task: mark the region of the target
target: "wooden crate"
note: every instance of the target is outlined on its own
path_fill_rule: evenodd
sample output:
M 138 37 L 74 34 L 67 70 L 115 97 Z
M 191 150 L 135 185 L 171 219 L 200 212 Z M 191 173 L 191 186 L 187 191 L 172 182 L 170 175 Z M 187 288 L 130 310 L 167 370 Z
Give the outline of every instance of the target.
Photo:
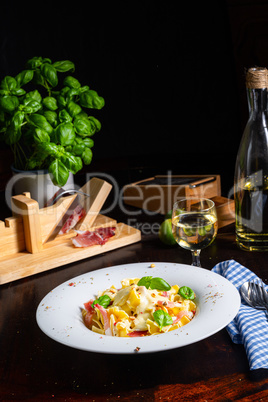
M 171 210 L 174 203 L 177 199 L 194 196 L 209 198 L 221 196 L 221 188 L 220 175 L 174 175 L 170 176 L 159 175 L 127 185 L 123 188 L 123 197 L 126 204 L 147 210 L 162 214 L 164 214 Z
M 228 225 L 234 222 L 235 222 L 235 205 L 234 200 L 229 199 L 224 197 L 218 196 L 219 197 L 214 197 L 210 198 L 214 201 L 216 207 L 218 220 L 218 227 L 220 228 Z

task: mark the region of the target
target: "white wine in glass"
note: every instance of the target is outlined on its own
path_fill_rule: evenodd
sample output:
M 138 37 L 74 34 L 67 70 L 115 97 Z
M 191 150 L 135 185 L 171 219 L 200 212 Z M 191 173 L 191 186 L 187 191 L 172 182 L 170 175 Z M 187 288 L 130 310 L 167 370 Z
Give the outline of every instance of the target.
M 190 250 L 192 254 L 192 265 L 201 267 L 200 260 L 200 253 L 202 249 L 208 246 L 212 243 L 216 236 L 218 228 L 218 222 L 216 210 L 214 202 L 211 200 L 203 198 L 186 198 L 176 202 L 173 207 L 172 220 L 172 229 L 174 237 L 178 244 L 183 248 Z

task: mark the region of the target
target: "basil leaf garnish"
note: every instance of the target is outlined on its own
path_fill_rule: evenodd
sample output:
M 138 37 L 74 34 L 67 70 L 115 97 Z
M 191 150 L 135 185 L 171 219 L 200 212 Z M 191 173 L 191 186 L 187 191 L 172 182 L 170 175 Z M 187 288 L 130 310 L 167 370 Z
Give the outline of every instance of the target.
M 146 277 L 142 277 L 137 284 L 139 286 L 145 286 L 148 290 L 149 288 L 151 283 L 152 277 L 153 276 L 144 276 Z
M 193 290 L 189 287 L 185 286 L 183 286 L 179 288 L 179 292 L 178 292 L 182 297 L 186 299 L 193 300 L 195 298 L 195 294 Z
M 111 301 L 111 299 L 108 295 L 105 295 L 101 296 L 97 299 L 91 304 L 91 307 L 94 308 L 95 304 L 98 304 L 105 308 L 107 308 L 109 305 Z
M 153 314 L 154 319 L 159 326 L 160 328 L 161 331 L 163 327 L 166 326 L 173 324 L 173 322 L 172 318 L 169 314 L 164 311 L 160 309 L 158 310 L 156 310 Z
M 147 289 L 151 288 L 151 289 L 168 291 L 169 289 L 170 291 L 171 287 L 164 279 L 157 277 L 147 276 L 141 278 L 137 285 L 140 286 L 145 286 Z
M 150 285 L 151 289 L 162 290 L 167 291 L 171 289 L 171 287 L 165 280 L 161 278 L 155 277 L 156 278 L 152 278 Z

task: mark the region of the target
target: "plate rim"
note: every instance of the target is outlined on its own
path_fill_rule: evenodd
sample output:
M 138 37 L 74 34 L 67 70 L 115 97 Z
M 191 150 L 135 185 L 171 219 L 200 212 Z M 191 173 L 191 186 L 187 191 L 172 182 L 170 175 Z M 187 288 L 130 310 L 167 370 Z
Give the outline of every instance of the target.
M 136 346 L 140 347 L 139 353 L 152 353 L 170 350 L 189 345 L 203 340 L 225 328 L 233 319 L 239 311 L 241 301 L 240 294 L 233 284 L 224 277 L 209 269 L 196 267 L 187 264 L 171 262 L 146 262 L 128 263 L 124 263 L 117 265 L 110 266 L 86 272 L 69 279 L 54 288 L 43 297 L 36 310 L 36 320 L 38 325 L 42 332 L 55 341 L 69 347 L 84 351 L 90 352 L 110 354 L 133 354 L 136 350 Z M 200 320 L 205 303 L 198 304 L 198 309 L 201 309 L 197 316 L 188 324 L 178 329 L 168 333 L 145 337 L 129 338 L 107 337 L 107 336 L 94 333 L 87 329 L 78 314 L 79 305 L 73 306 L 76 311 L 76 315 L 72 318 L 76 324 L 80 320 L 81 337 L 85 336 L 92 340 L 93 338 L 93 345 L 89 343 L 85 346 L 74 343 L 67 338 L 62 337 L 51 329 L 47 329 L 42 320 L 43 315 L 46 310 L 45 304 L 48 299 L 61 289 L 69 290 L 77 286 L 70 286 L 71 283 L 75 283 L 85 279 L 101 276 L 106 273 L 107 276 L 114 272 L 119 273 L 120 270 L 127 270 L 139 267 L 148 270 L 161 269 L 164 265 L 167 270 L 171 267 L 176 270 L 179 268 L 184 270 L 184 274 L 188 271 L 198 272 L 202 275 L 208 276 L 211 280 L 215 279 L 216 287 L 223 284 L 227 285 L 227 290 L 232 289 L 233 295 L 236 299 L 233 302 L 233 310 L 229 320 L 226 320 L 219 325 L 214 326 L 207 332 L 201 331 L 200 337 L 196 334 L 188 336 L 190 328 L 196 326 Z M 184 337 L 185 341 L 181 344 L 177 344 L 173 337 L 174 335 Z M 109 344 L 114 347 L 121 342 L 121 349 L 109 347 Z M 92 292 L 97 285 L 91 283 L 93 286 Z M 210 302 L 213 308 L 218 305 L 215 301 L 215 306 Z M 121 280 L 129 276 L 123 276 Z M 179 287 L 184 285 L 178 283 Z M 114 283 L 110 282 L 109 287 Z M 88 301 L 83 299 L 83 302 Z M 72 330 L 70 332 L 72 337 Z

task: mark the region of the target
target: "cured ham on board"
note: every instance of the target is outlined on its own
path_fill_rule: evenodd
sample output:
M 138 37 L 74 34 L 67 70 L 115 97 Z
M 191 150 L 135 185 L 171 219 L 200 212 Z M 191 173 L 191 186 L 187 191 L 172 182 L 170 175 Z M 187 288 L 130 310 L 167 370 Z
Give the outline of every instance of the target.
M 95 245 L 102 245 L 106 243 L 110 237 L 114 237 L 116 228 L 114 227 L 107 227 L 105 228 L 99 228 L 93 231 L 77 231 L 78 235 L 70 240 L 72 241 L 72 242 L 75 247 L 87 247 Z
M 59 234 L 63 234 L 67 233 L 73 228 L 74 228 L 77 223 L 86 215 L 85 210 L 79 203 L 75 208 L 73 212 L 70 216 L 66 221 L 63 226 L 59 232 Z
M 81 231 L 76 229 L 77 236 L 71 239 L 72 242 L 75 247 L 89 247 L 95 245 L 102 245 L 106 243 L 110 237 L 115 236 L 115 227 L 97 227 L 99 228 L 91 231 L 89 230 Z M 58 224 L 56 230 L 55 228 L 54 233 L 61 235 L 68 233 L 71 229 L 75 229 L 75 227 L 86 215 L 86 211 L 85 207 L 80 204 L 78 196 L 72 203 L 68 210 Z M 53 205 L 58 198 L 64 196 L 68 191 L 64 191 L 61 189 L 48 201 L 48 205 Z M 89 194 L 83 193 L 85 195 Z
M 76 226 L 77 223 L 86 215 L 86 211 L 85 210 L 79 202 L 77 198 L 76 198 L 72 204 L 71 207 L 72 212 L 71 213 L 66 213 L 66 215 L 62 220 L 61 224 L 62 226 L 58 234 L 62 235 L 67 233 Z M 61 187 L 54 195 L 49 201 L 48 199 L 46 206 L 50 206 L 54 204 L 55 200 L 62 194 L 67 193 Z

